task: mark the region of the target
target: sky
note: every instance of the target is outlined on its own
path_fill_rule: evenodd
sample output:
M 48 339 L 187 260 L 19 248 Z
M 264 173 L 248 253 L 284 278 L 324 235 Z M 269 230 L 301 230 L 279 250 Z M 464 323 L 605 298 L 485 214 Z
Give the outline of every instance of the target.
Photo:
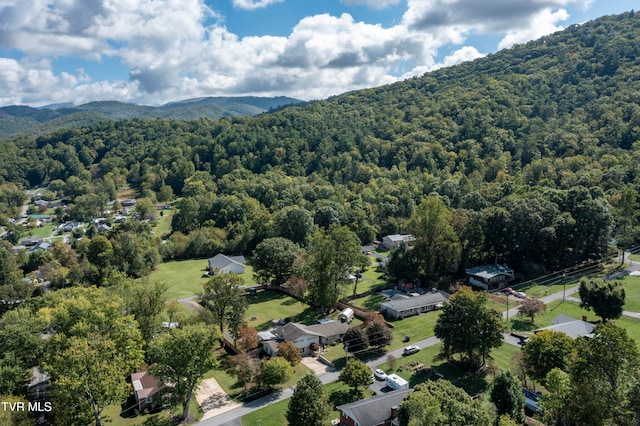
M 13 105 L 40 106 L 71 102 L 77 105 L 91 101 L 112 100 L 148 105 L 158 105 L 184 99 L 207 96 L 289 96 L 304 100 L 322 99 L 348 91 L 383 85 L 472 59 L 605 15 L 616 14 L 633 9 L 635 1 L 625 0 L 0 0 L 0 106 Z

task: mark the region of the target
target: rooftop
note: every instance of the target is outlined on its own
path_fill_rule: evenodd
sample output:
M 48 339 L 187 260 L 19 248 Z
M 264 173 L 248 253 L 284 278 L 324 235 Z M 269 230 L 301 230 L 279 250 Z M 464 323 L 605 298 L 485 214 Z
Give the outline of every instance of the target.
M 506 275 L 513 276 L 514 271 L 505 265 L 495 264 L 489 264 L 469 268 L 465 271 L 468 275 L 472 275 L 481 277 L 487 279 L 492 278 L 496 276 L 502 275 Z
M 391 411 L 393 407 L 397 407 L 409 393 L 413 391 L 411 388 L 406 390 L 398 390 L 390 392 L 370 398 L 335 407 L 340 411 L 344 413 L 349 413 L 360 425 L 378 425 L 386 421 L 391 419 Z

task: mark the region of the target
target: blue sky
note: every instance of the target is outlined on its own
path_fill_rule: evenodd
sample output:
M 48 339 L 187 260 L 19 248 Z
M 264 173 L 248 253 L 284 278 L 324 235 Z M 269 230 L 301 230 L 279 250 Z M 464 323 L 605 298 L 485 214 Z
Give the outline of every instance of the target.
M 1 0 L 0 5 L 0 105 L 23 104 L 35 106 L 66 102 L 78 104 L 96 100 L 114 100 L 153 105 L 194 97 L 247 95 L 268 96 L 286 95 L 306 100 L 321 99 L 347 91 L 386 84 L 471 59 L 601 16 L 631 10 L 634 2 L 626 0 Z

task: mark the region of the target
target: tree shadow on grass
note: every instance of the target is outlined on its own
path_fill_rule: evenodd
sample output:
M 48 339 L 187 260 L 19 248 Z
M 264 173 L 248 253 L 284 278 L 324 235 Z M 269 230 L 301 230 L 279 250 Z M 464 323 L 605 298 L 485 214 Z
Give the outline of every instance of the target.
M 511 320 L 511 327 L 513 330 L 520 331 L 531 331 L 536 329 L 539 327 L 536 324 L 527 319 L 515 319 Z
M 362 305 L 366 310 L 375 311 L 379 311 L 381 303 L 386 302 L 387 298 L 380 294 L 374 294 L 367 297 L 364 301 Z
M 340 405 L 347 404 L 352 402 L 357 401 L 363 398 L 363 394 L 361 390 L 359 390 L 356 392 L 350 389 L 341 389 L 333 392 L 329 395 L 329 399 L 333 407 L 336 407 Z

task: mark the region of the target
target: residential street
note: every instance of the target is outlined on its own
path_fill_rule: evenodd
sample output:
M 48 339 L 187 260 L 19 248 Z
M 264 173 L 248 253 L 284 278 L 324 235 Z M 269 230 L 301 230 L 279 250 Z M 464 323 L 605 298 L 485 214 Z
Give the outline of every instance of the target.
M 219 425 L 230 426 L 241 426 L 240 418 L 245 415 L 251 412 L 290 397 L 293 393 L 293 386 L 252 402 L 219 415 L 213 418 L 202 421 L 197 424 L 205 426 L 215 426 Z M 571 301 L 580 301 L 574 296 L 578 291 L 578 285 L 575 283 L 571 283 L 571 287 L 568 286 L 565 291 L 562 291 L 539 298 L 546 304 L 556 300 L 560 300 L 564 298 Z M 374 369 L 379 365 L 385 363 L 388 355 L 392 355 L 398 358 L 402 357 L 403 347 L 384 354 L 377 358 L 367 361 L 367 365 Z M 607 277 L 612 278 L 623 276 L 635 271 L 640 271 L 640 262 L 631 262 L 630 266 Z M 433 336 L 417 342 L 409 342 L 417 345 L 422 349 L 438 344 L 440 340 Z M 318 375 L 323 384 L 334 382 L 338 380 L 339 372 L 329 372 Z M 504 333 L 505 337 L 505 343 L 520 347 L 519 340 L 508 333 Z M 517 306 L 517 298 L 514 297 L 514 307 L 509 309 L 509 318 L 518 315 Z M 623 315 L 640 318 L 640 313 L 624 311 Z M 503 311 L 503 317 L 507 318 L 507 311 Z M 628 262 L 629 254 L 625 252 L 625 257 Z

